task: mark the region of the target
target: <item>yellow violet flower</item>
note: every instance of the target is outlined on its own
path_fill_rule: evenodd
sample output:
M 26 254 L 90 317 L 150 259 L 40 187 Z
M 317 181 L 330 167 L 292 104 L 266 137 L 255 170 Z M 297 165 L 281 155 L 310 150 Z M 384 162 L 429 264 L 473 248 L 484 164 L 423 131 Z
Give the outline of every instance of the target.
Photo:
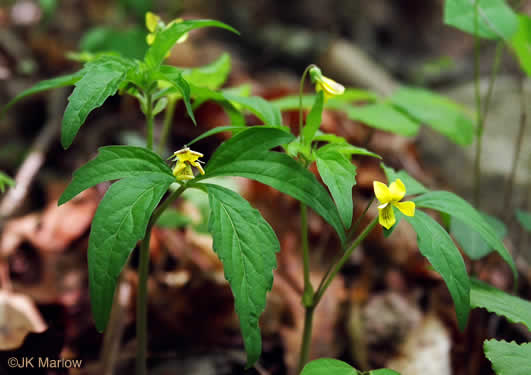
M 182 18 L 178 18 L 172 21 L 167 25 L 163 22 L 159 16 L 151 12 L 147 12 L 145 18 L 145 22 L 146 26 L 150 33 L 146 37 L 146 42 L 150 45 L 154 43 L 157 33 L 162 30 L 176 23 L 184 22 Z M 177 44 L 182 43 L 186 41 L 188 37 L 188 33 L 186 33 L 177 40 Z
M 375 194 L 380 203 L 378 207 L 379 213 L 379 223 L 388 230 L 397 222 L 392 208 L 393 206 L 399 209 L 405 216 L 414 216 L 415 210 L 415 203 L 410 201 L 400 202 L 401 199 L 405 196 L 406 190 L 404 184 L 400 179 L 397 179 L 387 187 L 384 183 L 378 181 L 374 181 L 373 184 Z
M 324 91 L 325 101 L 332 97 L 341 95 L 345 92 L 345 87 L 337 82 L 323 75 L 321 71 L 318 67 L 315 66 L 310 69 L 310 76 L 312 80 L 315 84 L 315 89 L 317 92 Z
M 195 178 L 192 167 L 196 167 L 203 176 L 205 172 L 201 165 L 201 161 L 197 160 L 205 155 L 198 152 L 190 150 L 190 148 L 186 147 L 182 149 L 177 151 L 173 155 L 173 160 L 177 162 L 173 170 L 173 174 L 177 180 L 190 180 Z

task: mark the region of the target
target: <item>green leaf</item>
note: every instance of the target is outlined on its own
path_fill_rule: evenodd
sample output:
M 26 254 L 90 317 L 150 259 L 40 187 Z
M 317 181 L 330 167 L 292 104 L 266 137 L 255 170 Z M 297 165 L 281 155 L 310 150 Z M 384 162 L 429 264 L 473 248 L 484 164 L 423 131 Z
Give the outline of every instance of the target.
M 520 345 L 514 342 L 498 341 L 493 339 L 484 341 L 484 348 L 485 354 L 492 364 L 494 370 L 497 375 L 529 375 L 531 372 L 531 343 L 525 343 Z
M 191 84 L 198 86 L 203 86 L 213 90 L 220 88 L 225 82 L 231 70 L 231 63 L 230 54 L 224 53 L 216 60 L 210 64 L 197 68 L 183 69 L 183 78 Z
M 229 117 L 230 121 L 230 125 L 235 126 L 242 126 L 242 127 L 246 125 L 244 116 L 241 113 L 236 107 L 236 106 L 224 97 L 223 92 L 216 91 L 203 87 L 198 86 L 191 84 L 191 94 L 194 99 L 194 107 L 196 108 L 200 105 L 206 101 L 210 100 L 214 101 L 220 105 L 226 112 Z
M 468 256 L 473 260 L 477 260 L 483 257 L 493 251 L 492 247 L 488 245 L 479 233 L 475 231 L 468 225 L 459 219 L 452 217 L 450 223 L 450 232 Z M 498 219 L 494 217 L 481 212 L 480 213 L 483 217 L 494 230 L 501 242 L 507 233 L 507 229 L 504 223 Z
M 376 370 L 373 370 L 369 371 L 369 375 L 400 375 L 399 373 L 393 370 L 389 369 L 380 369 Z
M 459 251 L 446 231 L 432 218 L 421 210 L 416 210 L 414 217 L 404 216 L 405 220 L 409 222 L 413 227 L 417 234 L 417 239 L 420 252 L 425 256 L 433 267 L 443 278 L 447 286 L 454 301 L 459 326 L 462 331 L 465 328 L 470 310 L 470 287 L 469 278 L 466 269 L 465 264 Z
M 164 74 L 162 71 L 155 75 L 156 79 L 168 82 L 171 84 L 179 91 L 183 98 L 187 112 L 190 117 L 195 125 L 197 125 L 193 111 L 192 106 L 190 102 L 191 91 L 190 87 L 188 83 L 183 77 L 181 72 L 177 70 L 174 74 L 168 75 Z M 173 67 L 164 67 L 168 69 Z
M 161 174 L 140 176 L 123 179 L 111 186 L 100 203 L 93 220 L 89 239 L 88 256 L 90 294 L 93 315 L 98 331 L 103 331 L 106 327 L 113 301 L 114 290 L 120 273 L 136 243 L 144 236 L 150 218 L 152 213 L 171 183 L 176 180 L 172 177 Z
M 478 0 L 477 10 L 478 10 L 476 19 L 476 0 L 445 0 L 444 19 L 445 24 L 455 27 L 461 30 L 480 37 L 490 39 L 502 39 L 509 40 L 517 30 L 518 24 L 517 16 L 504 0 Z
M 531 213 L 520 210 L 516 210 L 516 216 L 518 221 L 526 231 L 531 232 Z
M 305 365 L 300 375 L 359 375 L 359 372 L 354 368 L 348 364 L 342 361 L 334 359 L 328 358 L 321 358 L 316 360 L 312 361 Z
M 127 57 L 137 59 L 142 59 L 147 50 L 147 46 L 145 40 L 147 32 L 143 27 L 138 26 L 124 30 L 108 27 L 98 27 L 92 28 L 84 34 L 80 42 L 80 49 L 91 53 L 108 52 L 115 52 Z
M 68 148 L 72 143 L 77 133 L 89 114 L 92 110 L 101 106 L 107 98 L 114 95 L 126 77 L 128 71 L 132 68 L 133 64 L 127 60 L 111 56 L 102 56 L 102 57 L 89 63 L 85 66 L 83 78 L 76 82 L 74 90 L 68 99 L 68 104 L 65 111 L 62 123 L 62 127 L 61 142 L 64 148 Z
M 7 110 L 19 101 L 27 97 L 28 96 L 52 89 L 74 85 L 77 82 L 83 77 L 84 71 L 85 70 L 81 70 L 75 73 L 46 80 L 42 81 L 38 83 L 32 87 L 24 91 L 19 94 L 6 105 L 2 109 L 0 112 L 0 118 L 4 115 Z
M 231 287 L 235 301 L 235 309 L 239 317 L 241 330 L 247 354 L 247 367 L 254 365 L 261 353 L 261 338 L 259 326 L 259 318 L 265 307 L 267 292 L 271 290 L 273 282 L 273 270 L 276 266 L 276 258 L 275 253 L 280 250 L 279 242 L 273 230 L 261 215 L 259 211 L 253 208 L 248 202 L 235 192 L 217 185 L 205 184 L 208 192 L 211 211 L 209 222 L 209 230 L 213 237 L 213 248 L 223 263 L 225 276 Z
M 365 101 L 372 102 L 379 99 L 378 95 L 370 91 L 357 89 L 347 88 L 343 94 L 329 99 L 325 104 L 325 108 L 336 109 L 341 110 L 349 107 L 349 103 Z M 290 95 L 292 96 L 287 96 L 271 101 L 279 110 L 284 111 L 298 110 L 300 105 L 300 100 L 299 95 Z M 302 100 L 302 105 L 303 109 L 311 108 L 315 100 L 316 95 L 303 95 Z
M 177 229 L 188 226 L 190 224 L 192 224 L 192 220 L 187 216 L 176 210 L 177 209 L 168 208 L 160 215 L 156 223 L 158 227 L 170 229 Z
M 325 92 L 321 91 L 316 95 L 314 103 L 306 119 L 306 123 L 302 131 L 302 137 L 304 145 L 310 145 L 316 132 L 320 128 L 322 120 L 322 115 L 324 103 L 324 93 Z
M 210 20 L 187 20 L 179 23 L 174 23 L 157 34 L 155 41 L 146 52 L 145 61 L 148 66 L 153 69 L 158 68 L 165 58 L 168 53 L 179 39 L 185 34 L 194 29 L 205 27 L 219 27 L 233 32 L 239 34 L 235 29 L 221 22 Z
M 475 279 L 471 279 L 471 295 L 470 293 L 471 305 L 474 308 L 484 308 L 490 312 L 507 318 L 510 322 L 523 324 L 531 331 L 531 302 L 525 300 L 507 293 L 494 287 Z
M 256 180 L 291 196 L 307 205 L 334 227 L 342 241 L 346 239 L 341 219 L 332 199 L 326 190 L 317 180 L 314 175 L 285 154 L 277 152 L 268 152 L 271 148 L 288 143 L 294 139 L 293 135 L 280 129 L 264 127 L 252 127 L 241 132 L 222 144 L 212 156 L 206 167 L 206 175 L 197 179 L 219 176 L 240 176 Z
M 382 169 L 383 169 L 389 183 L 393 183 L 396 179 L 400 179 L 404 184 L 406 188 L 406 196 L 415 195 L 420 194 L 427 193 L 429 190 L 419 182 L 412 177 L 404 170 L 402 170 L 397 173 L 393 168 L 389 167 L 382 163 L 380 165 Z
M 353 187 L 356 183 L 356 168 L 348 158 L 336 151 L 319 149 L 316 153 L 316 162 L 319 173 L 323 181 L 328 187 L 335 202 L 345 228 L 349 228 L 352 224 L 353 208 L 353 202 L 352 191 Z
M 370 127 L 394 133 L 405 136 L 412 136 L 416 135 L 420 127 L 420 125 L 414 122 L 408 117 L 388 104 L 384 103 L 377 103 L 361 106 L 350 106 L 346 112 L 349 118 L 363 123 Z
M 364 148 L 354 146 L 350 144 L 345 142 L 346 143 L 333 143 L 324 146 L 318 149 L 323 152 L 326 151 L 335 151 L 349 158 L 354 155 L 376 157 L 374 158 L 382 159 L 380 155 L 374 153 Z M 323 136 L 314 137 L 314 140 L 323 140 Z
M 515 51 L 521 66 L 522 70 L 524 70 L 528 76 L 531 76 L 531 17 L 525 14 L 518 14 L 519 24 L 518 30 L 513 37 L 510 42 L 511 45 Z
M 159 155 L 143 147 L 127 146 L 107 146 L 99 149 L 98 156 L 74 172 L 72 181 L 60 198 L 58 204 L 60 205 L 67 202 L 84 190 L 102 182 L 130 177 L 149 175 L 165 175 L 173 177 L 172 171 L 159 156 Z
M 3 193 L 5 192 L 6 185 L 11 187 L 15 186 L 15 181 L 9 177 L 9 176 L 4 173 L 0 171 L 0 192 Z
M 425 124 L 431 127 L 436 131 L 446 136 L 455 143 L 459 145 L 468 145 L 472 143 L 475 135 L 475 126 L 473 121 L 464 108 L 447 98 L 426 90 L 414 88 L 403 87 L 398 90 L 390 97 L 390 101 L 417 121 Z
M 500 255 L 510 266 L 513 272 L 516 285 L 518 274 L 515 265 L 511 256 L 498 236 L 496 230 L 468 203 L 461 198 L 452 193 L 444 191 L 433 191 L 425 194 L 414 199 L 414 202 L 420 207 L 430 208 L 442 212 L 446 213 L 454 217 L 459 219 L 468 225 L 474 230 L 478 232 L 489 245 L 497 251 Z
M 232 94 L 225 92 L 222 94 L 225 99 L 239 104 L 246 108 L 258 117 L 265 125 L 278 126 L 282 126 L 282 119 L 280 111 L 268 101 L 263 98 L 259 97 L 245 97 Z
M 209 130 L 203 133 L 199 136 L 195 138 L 191 141 L 187 143 L 187 146 L 190 146 L 195 143 L 201 140 L 210 136 L 224 132 L 237 132 L 245 129 L 248 127 L 242 126 L 233 126 L 229 125 L 227 126 L 219 126 Z

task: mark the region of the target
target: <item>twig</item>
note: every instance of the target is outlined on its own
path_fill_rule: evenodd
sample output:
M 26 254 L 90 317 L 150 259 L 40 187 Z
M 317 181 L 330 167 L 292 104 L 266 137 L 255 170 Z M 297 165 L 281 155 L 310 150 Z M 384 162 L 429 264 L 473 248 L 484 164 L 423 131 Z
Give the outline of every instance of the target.
M 65 89 L 61 90 L 56 90 L 52 92 L 48 107 L 49 119 L 31 147 L 29 154 L 20 167 L 15 177 L 16 186 L 9 190 L 0 204 L 0 228 L 5 220 L 14 214 L 27 195 L 30 187 L 34 179 L 41 167 L 44 163 L 46 154 L 52 143 L 55 140 L 59 133 L 61 122 L 61 116 L 65 103 Z

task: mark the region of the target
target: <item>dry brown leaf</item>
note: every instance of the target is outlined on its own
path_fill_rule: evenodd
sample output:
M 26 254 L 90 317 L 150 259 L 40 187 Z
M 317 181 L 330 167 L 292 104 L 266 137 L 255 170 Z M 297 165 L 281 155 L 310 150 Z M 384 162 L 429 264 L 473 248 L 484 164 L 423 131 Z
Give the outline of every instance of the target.
M 25 337 L 30 333 L 42 333 L 48 328 L 31 299 L 24 295 L 9 292 L 0 290 L 0 350 L 14 350 L 20 347 L 24 341 Z

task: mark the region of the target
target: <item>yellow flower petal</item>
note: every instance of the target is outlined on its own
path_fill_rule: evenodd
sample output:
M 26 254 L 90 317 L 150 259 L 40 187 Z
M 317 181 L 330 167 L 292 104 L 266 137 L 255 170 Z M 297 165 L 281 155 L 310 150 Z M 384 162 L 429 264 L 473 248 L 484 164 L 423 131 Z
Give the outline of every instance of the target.
M 379 208 L 379 224 L 389 230 L 396 222 L 396 219 L 391 205 L 388 205 L 383 208 Z
M 203 154 L 195 151 L 193 151 L 187 147 L 182 149 L 175 152 L 174 155 L 180 162 L 183 162 L 188 161 L 193 162 L 204 156 Z
M 405 195 L 406 191 L 405 187 L 403 183 L 400 179 L 396 179 L 395 182 L 391 183 L 389 187 L 390 192 L 391 196 L 391 200 L 395 202 L 400 201 Z
M 388 187 L 383 183 L 378 181 L 374 181 L 373 184 L 374 191 L 377 199 L 383 204 L 388 203 L 392 200 L 392 196 L 390 191 Z
M 160 18 L 159 16 L 151 12 L 147 12 L 145 17 L 145 21 L 147 29 L 152 33 L 156 31 Z
M 201 165 L 198 161 L 193 161 L 195 162 L 190 162 L 191 165 L 197 168 L 202 175 L 206 174 L 205 173 L 205 172 Z
M 183 163 L 184 167 L 185 168 L 180 168 L 180 171 L 176 174 L 174 169 L 174 174 L 178 181 L 179 180 L 190 180 L 195 178 L 190 164 L 186 163 Z
M 404 215 L 412 217 L 415 213 L 415 203 L 410 201 L 405 201 L 407 202 L 400 202 L 394 203 L 394 206 L 398 208 Z
M 345 87 L 337 82 L 325 76 L 320 77 L 320 82 L 323 89 L 326 93 L 333 96 L 341 95 L 345 92 Z
M 152 45 L 154 42 L 156 37 L 156 33 L 151 33 L 146 36 L 146 41 L 148 45 Z

